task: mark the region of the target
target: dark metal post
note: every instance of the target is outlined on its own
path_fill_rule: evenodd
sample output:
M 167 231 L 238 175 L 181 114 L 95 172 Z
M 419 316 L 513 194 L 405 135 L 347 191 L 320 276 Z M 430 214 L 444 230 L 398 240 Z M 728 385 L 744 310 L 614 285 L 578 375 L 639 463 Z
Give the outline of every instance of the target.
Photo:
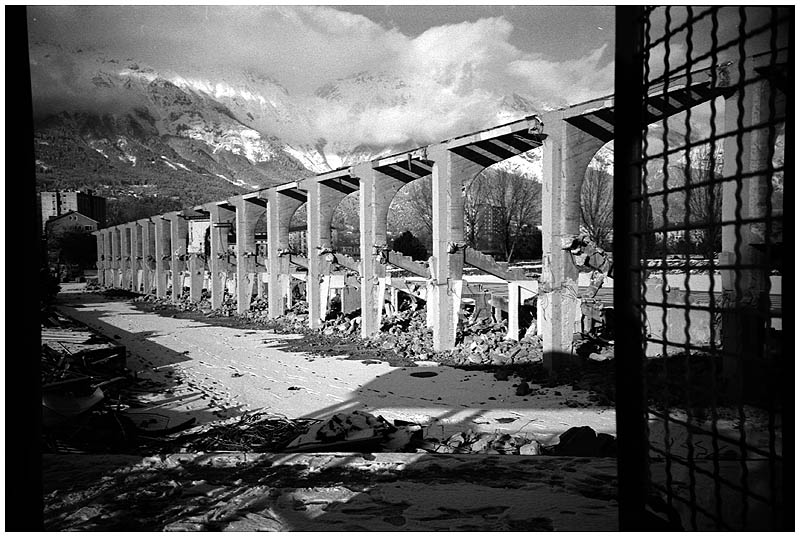
M 781 274 L 791 275 L 783 280 L 782 297 L 783 304 L 793 304 L 783 311 L 783 322 L 789 329 L 782 332 L 783 361 L 785 365 L 782 390 L 783 399 L 782 403 L 783 425 L 782 452 L 790 455 L 784 458 L 783 476 L 784 475 L 782 531 L 795 531 L 795 433 L 796 405 L 795 390 L 795 353 L 796 347 L 794 334 L 789 335 L 796 322 L 794 307 L 796 284 L 792 275 L 796 269 L 794 265 L 795 256 L 796 222 L 794 210 L 784 211 L 783 244 L 784 251 L 781 260 Z M 795 167 L 795 145 L 796 141 L 794 125 L 794 92 L 795 40 L 792 26 L 789 35 L 787 70 L 785 141 L 784 168 L 792 179 L 785 181 L 785 199 L 796 200 L 796 191 L 793 179 Z
M 641 212 L 635 208 L 630 200 L 641 191 L 641 150 L 644 125 L 643 106 L 646 94 L 643 79 L 643 8 L 639 6 L 617 6 L 616 11 L 615 93 L 614 233 L 614 305 L 617 318 L 615 340 L 617 440 L 618 445 L 619 521 L 621 531 L 644 529 L 644 514 L 648 483 L 648 466 L 643 371 L 644 354 L 643 350 L 641 281 L 642 277 L 642 238 Z

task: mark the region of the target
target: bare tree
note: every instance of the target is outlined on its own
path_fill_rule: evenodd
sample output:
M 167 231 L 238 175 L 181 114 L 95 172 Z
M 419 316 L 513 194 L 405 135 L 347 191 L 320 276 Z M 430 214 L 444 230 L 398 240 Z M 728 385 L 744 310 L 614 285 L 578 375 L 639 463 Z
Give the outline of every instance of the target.
M 525 229 L 540 222 L 541 212 L 541 185 L 530 179 L 502 170 L 485 170 L 482 174 L 464 183 L 464 220 L 465 242 L 473 247 L 477 247 L 480 238 L 495 233 L 499 241 L 504 256 L 508 261 L 513 257 L 519 238 Z M 413 184 L 407 200 L 411 216 L 432 234 L 432 192 L 431 177 L 426 177 Z
M 418 223 L 422 225 L 430 236 L 433 230 L 432 225 L 433 216 L 432 211 L 432 176 L 426 176 L 416 181 L 409 186 L 409 194 L 407 202 L 410 210 L 410 214 Z
M 481 193 L 494 214 L 492 216 L 497 218 L 499 225 L 496 231 L 499 235 L 504 257 L 509 263 L 513 257 L 516 247 L 524 229 L 541 221 L 541 184 L 525 177 L 503 170 L 488 170 L 483 174 L 486 181 Z
M 464 207 L 464 212 L 465 240 L 468 245 L 474 248 L 478 247 L 479 238 L 485 234 L 486 230 L 486 218 L 482 217 L 485 209 L 485 204 L 483 199 L 484 181 L 473 179 L 465 186 Z
M 688 191 L 688 206 L 689 214 L 687 218 L 690 223 L 699 226 L 692 238 L 701 252 L 706 255 L 712 255 L 721 248 L 722 183 L 714 181 L 719 179 L 722 168 L 722 154 L 712 154 L 709 148 L 704 148 L 695 154 L 691 160 L 687 183 Z
M 582 226 L 590 239 L 603 248 L 608 247 L 613 228 L 613 178 L 603 170 L 595 168 L 589 168 L 583 181 L 581 189 L 581 198 L 580 209 Z

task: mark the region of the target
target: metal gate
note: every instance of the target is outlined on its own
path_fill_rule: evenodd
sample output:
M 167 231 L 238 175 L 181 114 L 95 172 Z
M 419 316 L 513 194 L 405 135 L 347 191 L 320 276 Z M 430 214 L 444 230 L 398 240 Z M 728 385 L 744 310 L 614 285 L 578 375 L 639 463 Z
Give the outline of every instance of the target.
M 615 309 L 619 313 L 616 354 L 621 529 L 640 527 L 695 530 L 793 530 L 793 338 L 783 336 L 792 329 L 791 272 L 783 279 L 793 245 L 792 188 L 793 158 L 793 7 L 617 7 L 615 185 Z M 789 212 L 784 215 L 784 197 L 789 197 Z

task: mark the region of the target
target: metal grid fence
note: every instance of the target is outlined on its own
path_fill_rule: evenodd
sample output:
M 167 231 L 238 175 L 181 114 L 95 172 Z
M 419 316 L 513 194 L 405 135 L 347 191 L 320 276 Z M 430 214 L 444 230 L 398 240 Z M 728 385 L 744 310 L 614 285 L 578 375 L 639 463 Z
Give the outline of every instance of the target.
M 636 9 L 638 50 L 617 50 L 618 56 L 632 53 L 642 75 L 638 105 L 638 145 L 630 154 L 632 174 L 626 209 L 619 212 L 615 237 L 629 237 L 631 251 L 628 283 L 636 313 L 641 363 L 634 371 L 641 382 L 647 457 L 641 478 L 646 480 L 644 508 L 672 528 L 739 530 L 785 529 L 791 507 L 785 498 L 787 462 L 783 450 L 787 401 L 794 400 L 783 379 L 794 371 L 783 337 L 783 265 L 792 261 L 784 257 L 784 183 L 793 126 L 791 111 L 793 8 L 720 7 L 702 8 L 672 6 Z

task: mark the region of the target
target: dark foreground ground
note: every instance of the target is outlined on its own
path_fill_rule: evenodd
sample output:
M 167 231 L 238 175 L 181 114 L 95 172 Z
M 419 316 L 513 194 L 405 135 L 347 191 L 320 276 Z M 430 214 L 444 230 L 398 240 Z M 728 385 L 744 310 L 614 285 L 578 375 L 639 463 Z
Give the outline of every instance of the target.
M 200 453 L 149 457 L 118 455 L 46 455 L 44 460 L 45 504 L 45 529 L 59 531 L 549 531 L 612 531 L 617 529 L 616 460 L 609 458 L 533 457 L 506 455 L 440 455 L 401 453 L 355 454 L 302 454 Z

